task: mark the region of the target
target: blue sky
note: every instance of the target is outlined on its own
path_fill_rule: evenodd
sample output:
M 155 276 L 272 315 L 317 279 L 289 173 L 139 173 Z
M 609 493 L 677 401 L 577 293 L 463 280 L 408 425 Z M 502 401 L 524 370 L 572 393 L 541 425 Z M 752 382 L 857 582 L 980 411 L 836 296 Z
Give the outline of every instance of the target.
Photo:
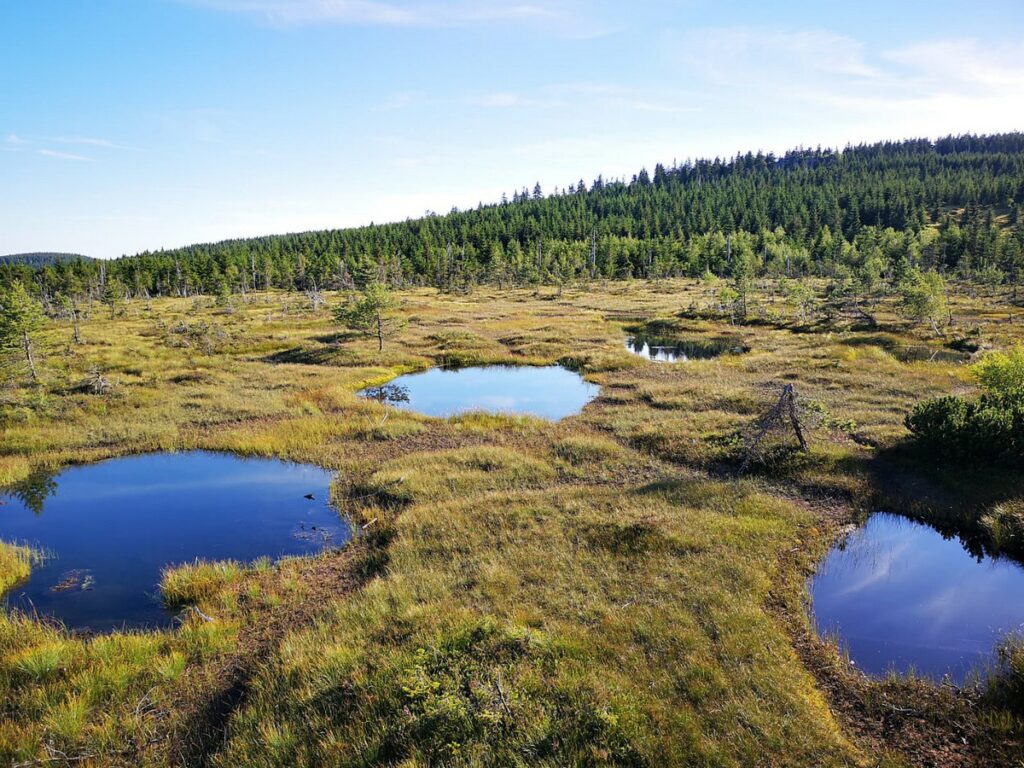
M 520 0 L 5 0 L 0 3 L 0 253 L 56 249 L 105 257 L 228 237 L 380 222 L 474 205 L 539 181 L 547 191 L 582 178 L 626 176 L 659 161 L 880 139 L 1024 129 L 1024 3 L 1014 0 L 983 2 L 717 2 Z

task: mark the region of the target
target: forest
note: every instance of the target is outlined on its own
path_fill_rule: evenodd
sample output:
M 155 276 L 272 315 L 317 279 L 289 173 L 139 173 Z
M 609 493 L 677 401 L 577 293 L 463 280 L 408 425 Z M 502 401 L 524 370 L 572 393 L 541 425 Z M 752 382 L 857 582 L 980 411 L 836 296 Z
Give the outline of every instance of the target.
M 243 293 L 255 290 L 332 290 L 382 281 L 399 286 L 429 285 L 454 293 L 484 283 L 507 287 L 593 278 L 737 276 L 858 278 L 862 283 L 897 278 L 911 268 L 993 285 L 1017 285 L 1024 274 L 1024 133 L 888 142 L 833 149 L 796 149 L 781 155 L 752 153 L 641 170 L 632 179 L 579 181 L 546 194 L 538 184 L 491 204 L 389 224 L 232 240 L 143 253 L 107 262 L 80 259 L 0 264 L 0 283 L 25 282 L 48 304 L 60 296 L 97 297 L 104 291 L 129 297 Z
M 88 261 L 90 258 L 80 254 L 52 252 L 33 252 L 4 255 L 0 255 L 0 264 L 21 264 L 33 267 L 41 267 L 50 264 L 72 261 Z

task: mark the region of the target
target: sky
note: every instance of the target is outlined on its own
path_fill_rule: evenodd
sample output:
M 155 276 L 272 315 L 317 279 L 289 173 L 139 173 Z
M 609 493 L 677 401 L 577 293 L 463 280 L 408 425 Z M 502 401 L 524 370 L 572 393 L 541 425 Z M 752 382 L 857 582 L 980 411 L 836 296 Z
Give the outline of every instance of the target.
M 546 193 L 583 179 L 630 177 L 641 168 L 694 158 L 888 139 L 1024 130 L 1024 1 L 964 2 L 900 0 L 762 2 L 718 0 L 163 0 L 0 0 L 0 253 L 59 251 L 106 257 L 234 237 L 359 225 L 475 206 L 539 182 Z

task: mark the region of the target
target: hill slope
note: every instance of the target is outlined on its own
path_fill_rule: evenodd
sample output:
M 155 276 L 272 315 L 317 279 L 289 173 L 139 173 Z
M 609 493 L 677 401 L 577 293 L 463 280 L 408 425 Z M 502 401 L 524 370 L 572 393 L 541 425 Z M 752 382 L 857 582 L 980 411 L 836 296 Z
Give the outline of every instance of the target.
M 798 149 L 779 156 L 757 153 L 641 171 L 631 181 L 578 181 L 546 197 L 538 186 L 495 204 L 391 224 L 224 241 L 126 257 L 111 264 L 108 273 L 138 292 L 182 294 L 270 287 L 301 289 L 383 277 L 449 287 L 486 280 L 501 284 L 558 281 L 587 275 L 607 277 L 730 274 L 740 267 L 756 273 L 829 274 L 866 268 L 877 273 L 903 263 L 1015 281 L 1021 272 L 1022 235 L 1017 225 L 1024 202 L 1024 133 L 951 137 L 933 141 L 918 139 L 850 147 L 843 150 Z M 76 269 L 98 272 L 94 263 Z
M 29 253 L 12 254 L 0 256 L 0 264 L 22 264 L 34 267 L 40 267 L 60 262 L 79 261 L 91 261 L 91 258 L 80 254 L 51 252 L 33 252 Z

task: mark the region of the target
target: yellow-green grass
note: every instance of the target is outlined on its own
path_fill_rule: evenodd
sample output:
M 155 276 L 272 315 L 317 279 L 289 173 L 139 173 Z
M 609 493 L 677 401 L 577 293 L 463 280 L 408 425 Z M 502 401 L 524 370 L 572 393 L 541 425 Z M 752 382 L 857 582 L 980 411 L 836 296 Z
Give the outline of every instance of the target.
M 210 562 L 196 561 L 196 562 L 165 569 L 162 575 L 160 589 L 165 605 L 171 607 L 196 606 L 205 603 L 222 594 L 225 590 L 241 581 L 245 574 L 244 566 L 234 561 Z M 267 563 L 262 563 L 263 568 Z
M 816 498 L 844 498 L 852 511 L 875 498 L 877 458 L 907 438 L 902 418 L 918 399 L 972 387 L 961 365 L 901 362 L 889 351 L 893 343 L 942 344 L 928 330 L 905 327 L 887 300 L 877 310 L 882 330 L 855 330 L 843 324 L 806 333 L 771 284 L 758 291 L 759 325 L 737 326 L 714 316 L 706 284 L 675 280 L 506 291 L 484 288 L 462 297 L 417 288 L 401 294 L 407 324 L 379 355 L 373 342 L 343 333 L 295 294 L 236 296 L 228 313 L 209 298 L 132 301 L 112 320 L 105 311 L 83 324 L 84 345 L 74 345 L 69 325 L 53 324 L 45 331 L 43 385 L 0 388 L 0 485 L 38 484 L 63 465 L 146 451 L 210 449 L 312 462 L 339 471 L 333 495 L 380 549 L 359 590 L 331 590 L 336 554 L 275 565 L 195 564 L 166 572 L 162 586 L 169 605 L 196 605 L 176 632 L 81 639 L 22 617 L 3 618 L 0 634 L 0 763 L 94 755 L 95 764 L 174 763 L 174 740 L 197 724 L 179 715 L 228 659 L 239 659 L 248 696 L 214 728 L 209 757 L 222 765 L 481 764 L 871 765 L 900 735 L 881 743 L 833 714 L 832 696 L 793 648 L 792 626 L 802 626 L 803 575 L 831 542 L 836 511 L 813 505 Z M 557 423 L 477 413 L 440 421 L 360 400 L 357 390 L 441 362 L 551 364 L 569 363 L 604 389 L 581 415 Z M 744 481 L 720 473 L 734 460 L 739 437 L 786 382 L 822 416 L 809 454 Z M 655 319 L 660 330 L 696 340 L 735 337 L 749 353 L 671 365 L 652 364 L 623 349 L 624 326 Z M 957 291 L 952 300 L 959 328 L 1001 348 L 1020 339 L 1024 310 Z M 970 514 L 992 517 L 1005 532 L 1020 496 L 1004 496 Z M 110 395 L 92 395 L 77 388 L 95 365 L 115 384 Z M 268 638 L 259 633 L 281 615 L 299 617 Z
M 11 544 L 0 541 L 0 595 L 18 583 L 27 579 L 31 571 L 31 567 L 36 555 L 30 547 Z
M 694 479 L 626 491 L 582 486 L 556 491 L 491 491 L 470 501 L 426 493 L 398 518 L 388 574 L 336 608 L 330 619 L 289 637 L 276 664 L 261 671 L 249 704 L 234 720 L 220 765 L 513 764 L 754 765 L 770 754 L 777 765 L 848 765 L 858 759 L 856 749 L 843 735 L 813 679 L 800 664 L 784 630 L 764 607 L 781 555 L 811 518 L 806 511 L 743 486 Z

